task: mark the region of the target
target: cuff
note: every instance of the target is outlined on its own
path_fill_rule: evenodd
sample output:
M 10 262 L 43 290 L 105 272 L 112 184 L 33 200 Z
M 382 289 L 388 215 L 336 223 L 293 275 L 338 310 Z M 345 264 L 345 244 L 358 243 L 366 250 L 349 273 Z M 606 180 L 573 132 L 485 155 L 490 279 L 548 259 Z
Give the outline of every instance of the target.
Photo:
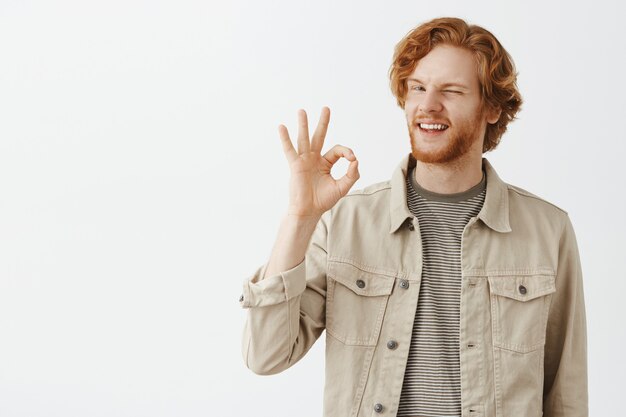
M 243 284 L 243 292 L 239 300 L 241 307 L 245 308 L 275 305 L 286 301 L 303 293 L 306 287 L 306 276 L 305 259 L 301 263 L 290 269 L 272 276 L 261 279 L 265 272 L 267 264 L 258 268 L 253 275 L 245 280 Z

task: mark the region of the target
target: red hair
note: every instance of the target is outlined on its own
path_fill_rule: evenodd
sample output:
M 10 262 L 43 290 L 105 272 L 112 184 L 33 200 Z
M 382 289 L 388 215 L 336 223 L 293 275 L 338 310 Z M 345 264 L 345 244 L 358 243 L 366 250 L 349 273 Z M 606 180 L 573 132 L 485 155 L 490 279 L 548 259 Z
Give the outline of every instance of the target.
M 425 56 L 437 45 L 444 44 L 465 48 L 474 55 L 477 66 L 482 104 L 502 111 L 496 124 L 487 124 L 483 145 L 483 152 L 487 152 L 496 148 L 502 135 L 521 107 L 522 99 L 516 84 L 517 75 L 512 59 L 493 34 L 478 25 L 468 25 L 464 20 L 457 18 L 445 17 L 431 20 L 413 29 L 396 45 L 392 63 L 389 72 L 390 86 L 399 106 L 404 109 L 407 90 L 406 80 L 413 72 L 419 60 Z

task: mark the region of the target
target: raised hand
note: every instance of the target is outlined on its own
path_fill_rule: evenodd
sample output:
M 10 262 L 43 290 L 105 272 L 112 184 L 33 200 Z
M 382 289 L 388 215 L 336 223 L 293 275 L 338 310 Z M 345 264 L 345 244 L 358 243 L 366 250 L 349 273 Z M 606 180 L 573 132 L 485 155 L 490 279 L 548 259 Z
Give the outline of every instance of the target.
M 288 161 L 291 173 L 288 215 L 300 217 L 320 217 L 326 211 L 333 207 L 339 199 L 346 195 L 360 176 L 358 169 L 358 161 L 350 148 L 336 144 L 322 156 L 321 152 L 329 123 L 330 111 L 329 107 L 323 107 L 321 113 L 319 122 L 311 140 L 309 140 L 308 122 L 306 112 L 302 109 L 298 111 L 298 133 L 297 152 L 294 148 L 286 127 L 281 124 L 278 129 L 285 155 Z M 331 167 L 342 157 L 346 158 L 350 163 L 346 174 L 337 180 L 331 176 Z

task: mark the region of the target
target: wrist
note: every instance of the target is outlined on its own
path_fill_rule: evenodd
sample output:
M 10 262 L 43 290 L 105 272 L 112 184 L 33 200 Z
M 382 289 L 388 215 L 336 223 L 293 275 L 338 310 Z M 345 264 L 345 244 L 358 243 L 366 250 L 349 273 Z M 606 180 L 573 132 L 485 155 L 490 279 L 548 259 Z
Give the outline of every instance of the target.
M 317 215 L 307 215 L 307 216 L 291 214 L 286 214 L 283 219 L 286 222 L 299 226 L 315 225 L 320 221 L 321 216 Z

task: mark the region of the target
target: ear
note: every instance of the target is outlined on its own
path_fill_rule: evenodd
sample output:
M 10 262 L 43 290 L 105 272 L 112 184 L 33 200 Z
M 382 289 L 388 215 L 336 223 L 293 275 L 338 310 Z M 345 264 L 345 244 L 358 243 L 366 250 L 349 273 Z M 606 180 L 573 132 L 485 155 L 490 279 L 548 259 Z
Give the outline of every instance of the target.
M 494 124 L 498 121 L 501 114 L 501 108 L 488 108 L 487 113 L 487 122 L 490 124 Z

